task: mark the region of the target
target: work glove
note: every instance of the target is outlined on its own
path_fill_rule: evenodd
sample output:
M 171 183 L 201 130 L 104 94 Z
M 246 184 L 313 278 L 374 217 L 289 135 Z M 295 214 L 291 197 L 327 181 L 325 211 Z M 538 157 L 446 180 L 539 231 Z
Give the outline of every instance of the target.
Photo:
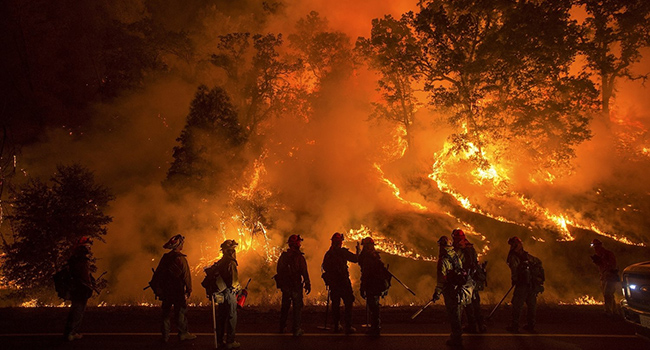
M 310 285 L 306 285 L 305 287 L 305 291 L 307 295 L 309 295 L 311 291 L 311 287 Z
M 440 294 L 437 290 L 432 296 L 431 300 L 434 302 L 435 302 L 440 299 Z
M 361 290 L 360 293 L 361 297 L 365 299 L 366 298 L 366 294 L 365 290 Z

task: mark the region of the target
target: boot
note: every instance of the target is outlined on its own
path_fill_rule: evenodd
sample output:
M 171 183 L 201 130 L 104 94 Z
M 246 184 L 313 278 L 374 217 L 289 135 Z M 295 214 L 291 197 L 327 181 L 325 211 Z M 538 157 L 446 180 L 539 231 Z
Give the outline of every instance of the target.
M 451 338 L 446 341 L 446 345 L 452 347 L 462 347 L 462 340 L 459 336 L 459 338 Z
M 528 332 L 532 333 L 536 333 L 535 328 L 535 326 L 531 324 L 528 324 L 522 327 L 522 328 Z
M 234 342 L 228 343 L 226 344 L 226 348 L 229 349 L 235 349 L 240 347 L 242 345 L 236 341 L 232 341 Z
M 345 334 L 348 335 L 352 334 L 356 332 L 356 329 L 354 327 L 350 326 L 347 326 L 345 330 Z
M 468 325 L 464 327 L 463 328 L 463 333 L 474 334 L 478 333 L 477 326 L 474 324 L 470 324 L 472 325 Z
M 518 334 L 516 333 L 520 333 L 518 326 L 513 325 L 509 325 L 511 326 L 506 327 L 506 330 L 511 333 Z
M 67 341 L 72 341 L 81 339 L 83 337 L 82 334 L 77 333 L 74 333 L 67 335 L 67 338 L 66 336 Z
M 194 335 L 188 332 L 184 333 L 179 334 L 179 339 L 180 341 L 191 340 L 196 339 L 196 335 Z
M 485 333 L 487 330 L 487 328 L 485 324 L 483 323 L 479 323 L 478 326 L 478 333 Z

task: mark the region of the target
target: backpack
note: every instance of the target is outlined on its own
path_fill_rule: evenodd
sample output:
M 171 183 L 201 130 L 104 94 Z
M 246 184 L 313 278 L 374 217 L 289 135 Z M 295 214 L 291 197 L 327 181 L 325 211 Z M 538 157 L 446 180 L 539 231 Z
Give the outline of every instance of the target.
M 200 284 L 205 288 L 207 297 L 210 298 L 210 296 L 223 292 L 227 287 L 226 283 L 220 275 L 218 262 L 204 269 L 206 275 Z
M 278 260 L 277 273 L 273 278 L 275 279 L 277 288 L 281 289 L 285 288 L 290 289 L 302 289 L 301 260 L 303 256 L 301 252 L 300 254 L 293 252 L 286 251 L 288 252 L 283 252 Z
M 54 284 L 58 297 L 59 297 L 65 300 L 71 300 L 71 294 L 73 282 L 73 277 L 68 264 L 65 264 L 62 268 L 53 275 Z
M 528 255 L 528 266 L 530 273 L 530 282 L 533 287 L 537 288 L 543 285 L 545 281 L 545 273 L 540 259 L 529 254 Z

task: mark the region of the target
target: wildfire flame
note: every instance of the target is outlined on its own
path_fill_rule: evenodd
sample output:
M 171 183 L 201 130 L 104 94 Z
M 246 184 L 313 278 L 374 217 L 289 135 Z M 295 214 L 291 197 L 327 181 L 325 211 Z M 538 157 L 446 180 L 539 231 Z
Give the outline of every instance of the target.
M 376 168 L 380 175 L 381 180 L 390 187 L 392 188 L 394 196 L 402 203 L 406 204 L 410 206 L 419 211 L 428 211 L 427 207 L 418 203 L 414 202 L 408 201 L 402 198 L 400 194 L 401 192 L 399 188 L 391 181 L 385 177 L 383 170 L 380 168 L 379 164 L 375 163 L 374 166 Z
M 604 305 L 604 302 L 598 301 L 595 300 L 593 296 L 585 295 L 578 298 L 577 298 L 572 302 L 564 302 L 560 301 L 559 304 L 562 305 Z
M 487 196 L 496 196 L 515 199 L 523 210 L 532 217 L 541 219 L 542 227 L 549 227 L 555 229 L 560 235 L 559 241 L 572 241 L 576 238 L 570 232 L 569 227 L 573 227 L 592 231 L 597 234 L 617 241 L 624 244 L 645 247 L 645 243 L 636 243 L 624 236 L 608 233 L 601 229 L 594 222 L 586 223 L 566 213 L 556 213 L 519 193 L 512 191 L 507 191 L 508 176 L 505 170 L 490 165 L 486 167 L 476 167 L 471 173 L 474 177 L 474 184 L 482 185 L 489 180 L 491 185 L 500 191 L 487 192 Z M 535 226 L 540 227 L 537 221 L 524 223 L 514 221 L 505 217 L 491 214 L 474 205 L 469 198 L 457 191 L 443 179 L 448 162 L 456 162 L 480 155 L 482 159 L 488 159 L 486 153 L 470 142 L 466 143 L 465 152 L 458 153 L 460 158 L 452 156 L 452 145 L 447 141 L 442 152 L 436 155 L 436 160 L 433 165 L 433 171 L 428 176 L 436 185 L 439 190 L 455 198 L 461 206 L 467 210 L 502 222 L 528 228 Z M 548 172 L 546 181 L 550 182 L 554 181 L 554 176 Z M 541 239 L 536 239 L 542 243 Z
M 348 232 L 348 239 L 355 241 L 359 241 L 366 237 L 372 237 L 375 243 L 375 248 L 380 251 L 393 255 L 415 260 L 430 261 L 436 261 L 437 257 L 428 256 L 424 256 L 405 247 L 403 243 L 398 242 L 373 231 L 368 227 L 363 225 L 358 229 L 350 229 Z

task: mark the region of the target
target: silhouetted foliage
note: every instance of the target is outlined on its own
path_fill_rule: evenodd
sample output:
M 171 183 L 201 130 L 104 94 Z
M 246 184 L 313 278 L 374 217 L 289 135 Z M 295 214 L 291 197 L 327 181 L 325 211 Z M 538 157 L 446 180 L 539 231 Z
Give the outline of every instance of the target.
M 103 241 L 103 236 L 107 234 L 106 225 L 112 221 L 111 217 L 104 214 L 109 202 L 115 198 L 107 188 L 95 183 L 94 176 L 89 170 L 79 165 L 57 166 L 57 171 L 50 180 L 51 185 L 34 178 L 19 188 L 14 195 L 12 213 L 8 216 L 13 232 L 13 241 L 4 244 L 5 255 L 2 260 L 2 274 L 5 279 L 22 288 L 32 289 L 52 286 L 51 277 L 65 262 L 69 256 L 70 249 L 76 241 L 83 236 Z
M 227 81 L 224 87 L 229 93 L 240 115 L 240 121 L 248 135 L 255 135 L 260 124 L 272 115 L 284 110 L 283 101 L 286 94 L 290 88 L 290 84 L 285 78 L 300 67 L 300 63 L 287 60 L 280 57 L 278 50 L 283 44 L 282 35 L 266 34 L 267 35 L 244 33 L 231 33 L 219 37 L 219 42 L 216 53 L 212 55 L 211 61 L 214 65 L 223 69 L 227 76 Z
M 586 74 L 571 74 L 570 67 L 578 51 L 578 29 L 570 17 L 571 0 L 543 1 L 503 1 L 489 2 L 473 0 L 434 0 L 421 2 L 418 13 L 407 13 L 398 21 L 388 17 L 374 21 L 372 37 L 358 43 L 369 53 L 374 65 L 383 73 L 380 87 L 386 99 L 384 115 L 407 126 L 416 105 L 412 92 L 413 79 L 419 79 L 432 107 L 448 116 L 447 121 L 458 130 L 450 139 L 455 147 L 452 152 L 472 153 L 473 160 L 482 166 L 487 166 L 483 147 L 491 146 L 493 156 L 502 156 L 514 150 L 544 166 L 555 166 L 566 163 L 573 155 L 573 146 L 591 137 L 588 124 L 593 104 L 595 91 Z
M 43 128 L 62 125 L 73 130 L 85 126 L 93 112 L 87 108 L 96 102 L 108 102 L 126 90 L 142 87 L 146 78 L 151 76 L 153 72 L 162 73 L 170 71 L 165 56 L 175 56 L 186 60 L 193 51 L 186 32 L 166 29 L 164 19 L 159 18 L 155 22 L 147 10 L 135 18 L 123 21 L 109 3 L 34 0 L 26 1 L 9 0 L 4 2 L 0 16 L 1 29 L 0 44 L 3 48 L 0 64 L 6 74 L 0 82 L 6 121 L 16 132 L 17 143 L 30 142 Z
M 316 83 L 319 84 L 333 73 L 349 74 L 353 67 L 354 59 L 352 52 L 352 46 L 350 42 L 350 38 L 343 32 L 330 30 L 328 20 L 320 16 L 318 12 L 313 11 L 303 19 L 298 20 L 295 27 L 295 32 L 289 35 L 288 38 L 292 48 L 296 49 L 301 60 L 305 64 L 304 69 L 310 71 L 317 79 Z
M 406 131 L 408 143 L 412 146 L 412 142 L 410 138 L 410 129 L 414 122 L 415 113 L 421 104 L 414 95 L 416 90 L 415 85 L 420 76 L 419 62 L 421 62 L 422 48 L 411 30 L 408 17 L 402 17 L 399 21 L 388 15 L 380 19 L 373 19 L 370 38 L 358 38 L 356 45 L 356 51 L 362 57 L 366 58 L 370 67 L 379 71 L 382 75 L 378 81 L 378 90 L 383 98 L 383 102 L 373 102 L 374 110 L 372 117 L 388 119 L 401 124 Z
M 174 160 L 171 165 L 167 175 L 166 184 L 201 191 L 214 192 L 224 188 L 225 182 L 230 182 L 238 179 L 241 168 L 245 163 L 241 156 L 242 147 L 247 142 L 247 133 L 238 121 L 238 116 L 225 90 L 219 87 L 210 89 L 202 84 L 198 90 L 192 102 L 185 126 L 177 140 L 181 145 L 174 147 L 173 156 Z
M 632 64 L 641 61 L 641 49 L 650 46 L 650 3 L 646 0 L 576 0 L 577 4 L 583 6 L 587 13 L 587 17 L 582 25 L 583 33 L 581 49 L 586 56 L 589 68 L 595 72 L 599 78 L 599 85 L 601 93 L 601 108 L 605 122 L 609 125 L 610 102 L 615 92 L 616 82 L 618 78 L 637 79 L 647 79 L 648 71 L 643 74 L 634 74 L 631 69 Z

